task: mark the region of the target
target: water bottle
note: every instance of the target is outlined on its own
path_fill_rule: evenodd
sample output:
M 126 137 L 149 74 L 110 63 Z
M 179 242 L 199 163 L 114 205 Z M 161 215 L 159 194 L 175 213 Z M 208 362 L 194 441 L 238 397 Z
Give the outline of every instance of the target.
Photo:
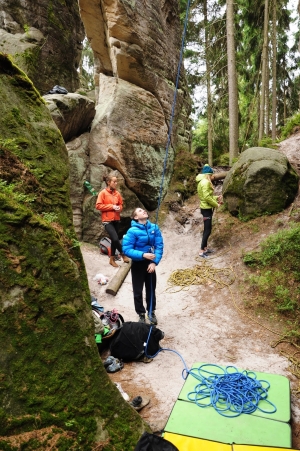
M 97 196 L 98 194 L 97 192 L 87 180 L 86 182 L 85 180 L 84 185 L 92 195 Z

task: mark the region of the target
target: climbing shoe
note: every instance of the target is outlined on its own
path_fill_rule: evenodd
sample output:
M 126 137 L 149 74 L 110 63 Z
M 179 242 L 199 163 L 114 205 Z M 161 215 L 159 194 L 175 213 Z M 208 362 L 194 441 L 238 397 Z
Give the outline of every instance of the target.
M 112 356 L 108 356 L 104 362 L 103 363 L 104 367 L 106 368 L 112 364 L 115 363 L 119 363 L 119 360 Z
M 105 369 L 109 373 L 114 373 L 121 370 L 124 366 L 123 362 L 116 359 L 115 360 L 115 361 Z
M 146 322 L 145 318 L 145 314 L 139 314 L 139 318 L 138 322 L 141 323 L 145 323 Z
M 148 313 L 147 317 L 150 323 L 154 325 L 157 325 L 158 324 L 156 316 L 154 310 L 150 315 L 148 311 Z
M 204 259 L 208 258 L 208 254 L 207 256 L 206 253 L 201 253 L 203 254 L 199 253 L 199 257 L 204 258 Z

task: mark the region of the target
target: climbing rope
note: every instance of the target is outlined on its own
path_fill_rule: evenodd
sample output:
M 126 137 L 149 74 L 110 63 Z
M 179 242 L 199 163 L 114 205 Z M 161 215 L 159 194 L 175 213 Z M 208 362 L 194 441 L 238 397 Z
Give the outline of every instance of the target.
M 270 383 L 264 380 L 258 380 L 256 374 L 251 371 L 239 371 L 233 366 L 227 366 L 225 369 L 217 365 L 207 364 L 203 364 L 196 368 L 192 368 L 188 373 L 201 382 L 195 386 L 194 391 L 188 393 L 187 398 L 198 406 L 203 408 L 212 406 L 220 415 L 228 417 L 236 417 L 242 414 L 250 414 L 256 411 L 257 409 L 264 413 L 270 414 L 275 413 L 277 409 L 275 405 L 267 399 Z M 270 409 L 266 410 L 259 406 L 260 401 L 264 401 L 271 406 Z
M 171 140 L 173 124 L 174 117 L 175 113 L 175 109 L 177 97 L 178 88 L 180 76 L 181 67 L 183 59 L 183 53 L 185 44 L 185 40 L 187 28 L 188 19 L 190 6 L 190 0 L 188 0 L 187 4 L 182 37 L 180 54 L 175 85 L 171 114 L 169 125 L 169 128 L 165 153 L 165 157 L 163 167 L 161 182 L 158 201 L 155 224 L 158 220 L 158 215 L 160 207 L 165 174 L 166 170 L 166 166 L 168 158 L 169 148 Z
M 227 287 L 233 283 L 235 279 L 234 273 L 232 268 L 215 268 L 205 260 L 204 260 L 192 268 L 182 269 L 175 270 L 169 277 L 168 282 L 171 286 L 167 288 L 167 291 L 171 289 L 175 286 L 181 287 L 181 288 L 172 292 L 176 292 L 189 289 L 191 285 L 202 285 L 209 284 L 214 282 L 220 288 Z
M 188 20 L 190 5 L 191 0 L 188 0 L 187 4 L 183 31 L 182 36 L 180 53 L 179 62 L 177 68 L 177 73 L 174 93 L 171 114 L 170 120 L 166 147 L 165 151 L 165 155 L 162 173 L 161 182 L 159 193 L 157 209 L 156 214 L 155 225 L 157 225 L 159 212 L 162 196 L 163 187 L 165 174 L 169 151 L 169 147 L 170 145 L 175 111 L 180 74 L 183 58 L 183 53 L 185 44 L 185 40 L 187 28 Z M 151 287 L 151 296 L 149 310 L 150 316 L 152 312 L 152 302 L 153 292 Z M 152 280 L 151 282 L 151 286 L 152 288 Z

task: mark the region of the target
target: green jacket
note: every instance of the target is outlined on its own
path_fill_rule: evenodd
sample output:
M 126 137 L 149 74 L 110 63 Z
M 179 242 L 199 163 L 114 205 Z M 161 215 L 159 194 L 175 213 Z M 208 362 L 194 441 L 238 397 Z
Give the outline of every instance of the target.
M 204 209 L 208 209 L 216 207 L 218 207 L 217 196 L 213 196 L 213 189 L 209 180 L 207 179 L 206 174 L 199 174 L 196 176 L 196 180 L 198 183 L 197 189 L 198 195 L 200 199 L 200 208 Z

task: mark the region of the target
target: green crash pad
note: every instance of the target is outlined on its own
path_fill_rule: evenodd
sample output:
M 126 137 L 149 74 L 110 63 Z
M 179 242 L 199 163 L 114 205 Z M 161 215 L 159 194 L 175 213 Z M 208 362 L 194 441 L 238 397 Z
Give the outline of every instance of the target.
M 278 421 L 273 421 L 257 416 L 244 414 L 234 418 L 227 418 L 217 413 L 213 407 L 201 408 L 191 402 L 177 400 L 174 406 L 165 428 L 166 432 L 225 443 L 232 444 L 232 443 L 264 446 L 291 447 L 291 429 L 289 424 Z
M 290 387 L 289 379 L 283 376 L 274 374 L 264 373 L 254 371 L 257 380 L 264 380 L 269 382 L 270 386 L 267 399 L 271 401 L 277 408 L 276 412 L 272 413 L 265 413 L 258 410 L 249 415 L 285 422 L 289 422 L 291 418 Z M 187 397 L 188 393 L 194 391 L 199 382 L 194 376 L 189 375 L 185 382 L 181 391 L 178 397 L 179 400 L 183 400 L 188 402 L 192 402 Z M 273 410 L 273 406 L 263 400 L 259 402 L 259 407 L 266 411 L 270 411 Z M 211 371 L 219 374 L 223 374 L 222 370 L 213 365 L 211 367 Z M 197 374 L 195 370 L 205 363 L 195 363 L 192 367 Z M 209 398 L 200 401 L 200 402 L 209 404 Z M 207 410 L 208 409 L 199 407 L 199 409 Z M 206 369 L 210 370 L 210 366 L 207 366 Z M 220 368 L 226 368 L 225 366 Z M 239 368 L 238 371 L 242 371 Z

